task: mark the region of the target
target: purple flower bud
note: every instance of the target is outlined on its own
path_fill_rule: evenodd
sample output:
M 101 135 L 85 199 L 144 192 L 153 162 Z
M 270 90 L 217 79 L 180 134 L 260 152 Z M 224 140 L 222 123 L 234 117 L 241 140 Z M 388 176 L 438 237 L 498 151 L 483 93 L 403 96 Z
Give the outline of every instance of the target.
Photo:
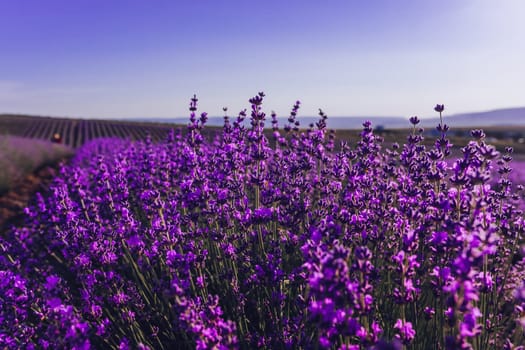
M 474 308 L 469 312 L 468 312 L 463 316 L 463 320 L 460 325 L 460 335 L 465 338 L 471 337 L 475 337 L 481 333 L 481 325 L 477 323 L 476 319 L 482 316 L 481 312 L 478 308 Z
M 479 140 L 481 140 L 485 138 L 486 136 L 482 129 L 476 129 L 471 131 L 471 135 L 474 139 Z
M 434 317 L 435 313 L 435 309 L 431 308 L 427 306 L 427 307 L 424 308 L 425 317 L 427 320 L 431 320 Z
M 398 318 L 394 326 L 394 327 L 398 332 L 398 334 L 396 334 L 396 337 L 401 340 L 404 344 L 409 344 L 415 337 L 416 333 L 412 326 L 411 322 L 404 321 Z
M 420 119 L 416 116 L 411 117 L 409 119 L 410 123 L 414 125 L 414 126 L 420 123 Z
M 437 104 L 434 108 L 434 109 L 436 112 L 440 112 L 440 113 L 444 111 L 444 104 Z

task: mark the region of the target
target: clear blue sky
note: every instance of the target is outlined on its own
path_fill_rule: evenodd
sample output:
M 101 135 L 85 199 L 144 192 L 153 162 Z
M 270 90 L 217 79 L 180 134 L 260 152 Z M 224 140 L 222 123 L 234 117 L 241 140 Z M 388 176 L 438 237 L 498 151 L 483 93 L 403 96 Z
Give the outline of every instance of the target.
M 302 115 L 315 115 L 318 108 L 323 108 L 329 116 L 430 116 L 435 103 L 445 103 L 448 114 L 525 105 L 525 1 L 519 0 L 264 0 L 122 1 L 114 0 L 0 0 L 0 111 L 44 115 L 90 117 L 187 117 L 189 98 L 195 93 L 199 96 L 201 109 L 213 115 L 222 115 L 222 106 L 229 106 L 229 115 L 249 106 L 247 100 L 259 91 L 267 93 L 266 109 L 285 116 L 297 98 L 303 102 Z

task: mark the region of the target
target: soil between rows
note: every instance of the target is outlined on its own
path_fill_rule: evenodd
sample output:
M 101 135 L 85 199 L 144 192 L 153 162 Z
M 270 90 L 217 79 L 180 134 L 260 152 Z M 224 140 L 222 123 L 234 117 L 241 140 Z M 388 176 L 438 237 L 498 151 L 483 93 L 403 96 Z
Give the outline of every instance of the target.
M 45 165 L 36 170 L 32 173 L 26 176 L 12 187 L 9 191 L 0 196 L 0 235 L 4 235 L 7 230 L 13 226 L 21 226 L 25 220 L 24 207 L 25 209 L 37 192 L 46 193 L 50 185 L 58 172 L 60 162 L 50 165 Z

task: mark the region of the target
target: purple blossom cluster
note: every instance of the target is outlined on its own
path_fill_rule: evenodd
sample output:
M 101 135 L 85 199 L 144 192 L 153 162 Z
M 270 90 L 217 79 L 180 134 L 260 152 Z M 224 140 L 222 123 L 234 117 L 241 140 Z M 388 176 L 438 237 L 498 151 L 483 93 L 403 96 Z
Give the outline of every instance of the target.
M 49 194 L 36 196 L 34 204 L 26 209 L 27 225 L 12 230 L 1 242 L 0 271 L 0 348 L 226 349 L 243 348 L 296 349 L 523 349 L 525 338 L 525 297 L 524 220 L 516 187 L 509 178 L 512 148 L 501 154 L 485 142 L 483 132 L 475 129 L 460 158 L 449 161 L 451 145 L 446 136 L 448 126 L 440 122 L 435 147 L 425 147 L 417 116 L 410 119 L 413 127 L 405 145 L 385 146 L 366 121 L 358 141 L 336 145 L 335 132 L 326 130 L 326 115 L 321 110 L 319 121 L 303 130 L 296 118 L 301 102 L 295 103 L 285 126 L 279 127 L 275 113 L 268 117 L 262 108 L 263 92 L 249 100 L 251 108 L 234 117 L 225 116 L 223 129 L 211 138 L 204 132 L 207 113 L 197 114 L 197 97 L 190 99 L 190 122 L 185 130 L 172 131 L 164 143 L 136 142 L 109 139 L 92 141 L 80 149 L 70 164 L 63 167 Z M 270 137 L 263 130 L 268 119 L 273 129 Z M 441 115 L 444 105 L 434 108 Z

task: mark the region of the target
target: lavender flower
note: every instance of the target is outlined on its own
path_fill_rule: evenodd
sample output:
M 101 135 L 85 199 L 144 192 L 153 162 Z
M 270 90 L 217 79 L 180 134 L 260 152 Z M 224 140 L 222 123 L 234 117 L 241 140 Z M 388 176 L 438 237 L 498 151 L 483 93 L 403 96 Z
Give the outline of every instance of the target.
M 139 349 L 320 348 L 365 349 L 436 348 L 517 349 L 524 341 L 524 255 L 522 248 L 525 225 L 519 205 L 523 205 L 521 180 L 514 178 L 516 165 L 508 148 L 503 155 L 486 143 L 483 131 L 473 131 L 473 140 L 462 148 L 458 159 L 452 159 L 447 126 L 440 119 L 439 136 L 432 147 L 426 147 L 418 117 L 409 118 L 413 128 L 404 145 L 384 145 L 369 121 L 364 123 L 359 138 L 339 144 L 335 133 L 326 129 L 327 115 L 320 110 L 318 122 L 303 130 L 298 119 L 300 104 L 297 100 L 282 131 L 273 112 L 271 117 L 272 139 L 267 139 L 263 92 L 250 99 L 250 113 L 243 109 L 236 118 L 225 117 L 223 129 L 212 131 L 206 127 L 207 113 L 198 113 L 197 96 L 190 100 L 188 127 L 169 133 L 165 142 L 101 139 L 82 146 L 68 165 L 63 166 L 49 192 L 36 196 L 28 208 L 26 224 L 8 231 L 0 241 L 0 348 L 79 348 Z M 437 105 L 435 109 L 441 116 L 445 106 Z

